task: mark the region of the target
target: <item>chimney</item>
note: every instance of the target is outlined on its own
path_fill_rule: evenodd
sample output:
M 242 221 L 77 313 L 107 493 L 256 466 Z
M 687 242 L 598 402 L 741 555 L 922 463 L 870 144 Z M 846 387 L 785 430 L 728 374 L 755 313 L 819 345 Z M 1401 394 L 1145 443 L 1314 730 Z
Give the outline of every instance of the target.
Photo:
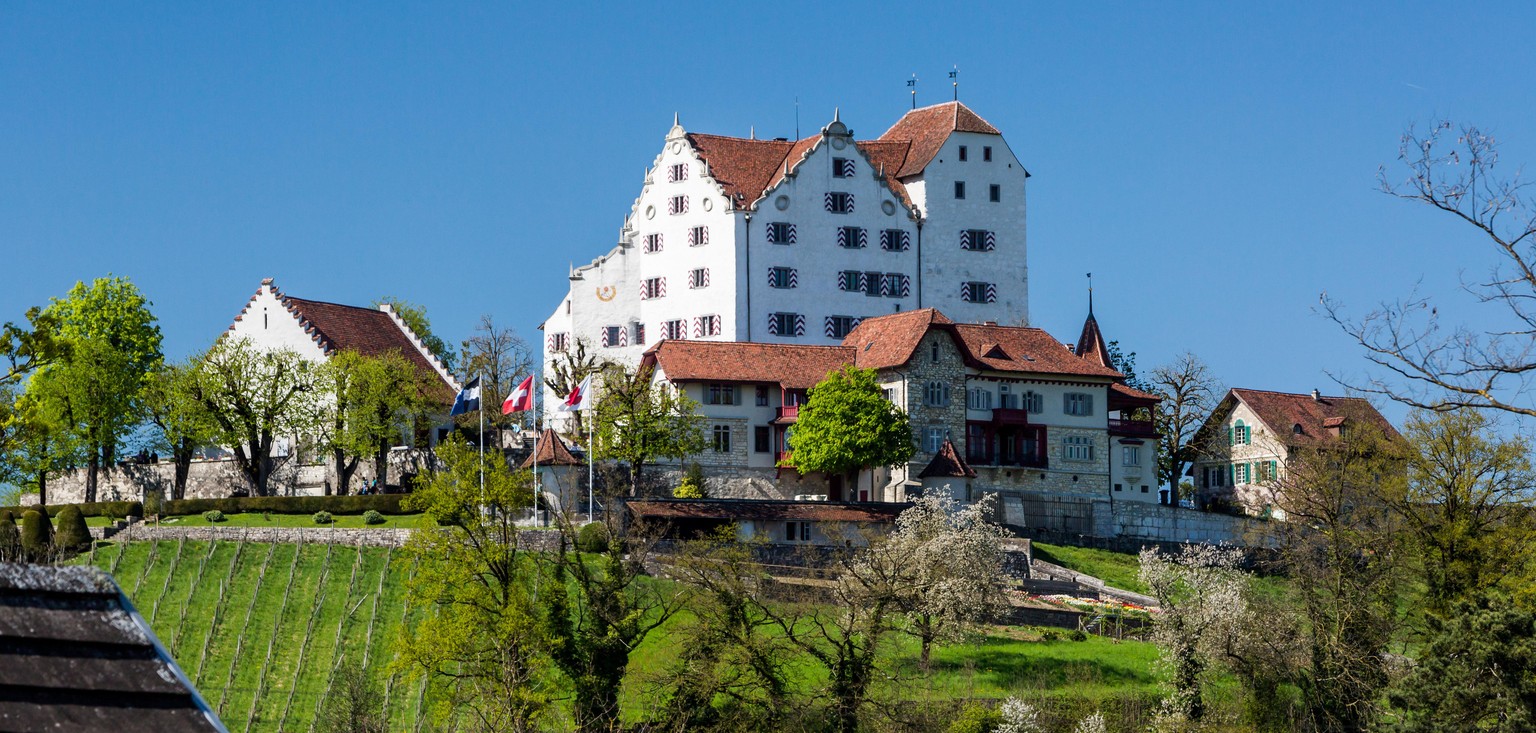
M 1311 391 L 1311 396 L 1314 401 L 1321 401 L 1321 397 L 1319 391 L 1315 389 Z
M 999 324 L 995 321 L 989 321 L 984 321 L 983 325 L 988 326 L 996 326 Z

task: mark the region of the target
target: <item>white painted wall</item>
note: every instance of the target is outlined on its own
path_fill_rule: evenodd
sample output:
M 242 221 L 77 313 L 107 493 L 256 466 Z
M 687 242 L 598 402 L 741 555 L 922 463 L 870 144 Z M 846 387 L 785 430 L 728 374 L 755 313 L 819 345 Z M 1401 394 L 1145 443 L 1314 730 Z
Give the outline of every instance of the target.
M 313 362 L 322 363 L 326 360 L 326 355 L 310 334 L 306 333 L 299 325 L 297 320 L 280 301 L 274 285 L 263 283 L 229 331 L 229 336 L 249 339 L 263 350 L 274 350 L 288 349 Z

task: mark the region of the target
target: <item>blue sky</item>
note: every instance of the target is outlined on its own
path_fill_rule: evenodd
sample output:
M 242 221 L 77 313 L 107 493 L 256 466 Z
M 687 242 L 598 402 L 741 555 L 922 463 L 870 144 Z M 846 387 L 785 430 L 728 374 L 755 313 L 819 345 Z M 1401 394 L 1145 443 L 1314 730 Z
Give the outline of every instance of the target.
M 1031 172 L 1029 236 L 1033 322 L 1070 341 L 1085 315 L 1084 272 L 1095 273 L 1097 312 L 1108 336 L 1136 352 L 1143 371 L 1187 348 L 1204 357 L 1230 386 L 1338 392 L 1324 372 L 1365 373 L 1360 351 L 1313 310 L 1323 289 L 1360 310 L 1414 286 L 1445 296 L 1495 262 L 1489 248 L 1446 217 L 1375 191 L 1377 166 L 1392 166 L 1402 130 L 1440 118 L 1475 123 L 1499 135 L 1507 167 L 1536 162 L 1534 6 L 1334 3 L 980 4 L 957 11 L 939 3 L 806 3 L 653 5 L 410 3 L 113 4 L 6 2 L 0 10 L 0 322 L 63 293 L 76 281 L 113 273 L 130 277 L 153 299 L 173 358 L 208 346 L 265 276 L 297 296 L 363 305 L 387 293 L 426 305 L 439 334 L 456 343 L 487 313 L 536 343 L 538 322 L 560 301 L 568 265 L 608 250 L 676 111 L 690 131 L 792 136 L 796 97 L 806 132 L 826 123 L 836 105 L 860 138 L 877 136 L 909 106 L 905 79 L 919 75 L 919 104 L 949 99 L 948 70 L 959 66 L 961 99 L 998 127 Z M 1475 325 L 1482 312 L 1450 309 Z

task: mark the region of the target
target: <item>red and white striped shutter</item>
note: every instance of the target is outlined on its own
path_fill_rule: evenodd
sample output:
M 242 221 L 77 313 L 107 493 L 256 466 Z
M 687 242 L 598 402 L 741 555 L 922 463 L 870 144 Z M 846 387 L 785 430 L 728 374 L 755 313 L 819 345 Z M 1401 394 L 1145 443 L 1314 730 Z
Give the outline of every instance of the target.
M 709 268 L 704 268 L 703 271 L 702 285 L 700 286 L 707 288 L 710 284 L 710 272 Z
M 775 336 L 779 335 L 779 321 L 778 314 L 774 313 L 768 313 L 768 333 Z
M 853 177 L 856 172 L 855 162 L 851 159 L 840 159 L 841 165 L 840 176 L 845 177 Z
M 857 231 L 857 239 L 858 237 L 857 245 L 859 248 L 863 248 L 867 247 L 868 243 L 867 229 L 861 227 Z
M 902 231 L 899 233 L 900 245 L 899 249 L 902 251 L 907 251 L 910 247 L 910 234 L 906 231 Z
M 658 298 L 665 297 L 666 293 L 666 279 L 667 278 L 663 277 L 658 279 L 659 292 L 654 296 Z
M 795 224 L 791 223 L 788 227 L 787 237 L 787 243 L 792 244 L 797 243 L 797 228 Z
M 805 332 L 805 316 L 802 314 L 796 314 L 794 317 L 795 322 L 794 327 L 794 336 L 804 336 Z
M 695 317 L 693 320 L 693 338 L 701 338 L 704 334 L 704 329 L 703 325 L 704 317 Z
M 834 195 L 831 191 L 824 194 L 824 206 L 826 211 L 830 212 L 834 212 Z
M 881 296 L 890 296 L 894 294 L 893 290 L 896 284 L 893 281 L 896 276 L 892 275 L 884 275 L 880 277 L 880 292 Z
M 798 284 L 798 272 L 796 268 L 791 268 L 789 271 L 789 279 L 788 288 L 796 288 Z
M 900 275 L 900 288 L 899 293 L 901 297 L 908 297 L 910 294 L 910 277 L 906 275 Z
M 985 302 L 989 303 L 993 303 L 996 301 L 997 293 L 996 285 L 993 283 L 987 283 L 985 287 Z
M 610 328 L 604 327 L 601 332 L 601 346 L 604 348 L 608 348 L 612 346 L 610 342 Z
M 995 233 L 991 231 L 986 231 L 984 237 L 985 237 L 984 248 L 987 251 L 994 251 L 996 242 L 995 237 Z
M 851 245 L 848 240 L 849 230 L 847 227 L 839 227 L 837 233 L 837 243 L 839 247 L 847 248 Z
M 962 249 L 972 249 L 973 245 L 971 239 L 971 231 L 967 230 L 962 230 L 960 233 L 960 245 Z

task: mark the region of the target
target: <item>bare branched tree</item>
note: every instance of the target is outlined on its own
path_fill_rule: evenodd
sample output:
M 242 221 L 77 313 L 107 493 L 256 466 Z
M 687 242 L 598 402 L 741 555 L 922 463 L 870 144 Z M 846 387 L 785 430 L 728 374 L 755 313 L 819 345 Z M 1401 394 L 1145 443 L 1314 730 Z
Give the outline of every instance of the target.
M 472 336 L 462 342 L 460 362 L 466 379 L 478 375 L 482 377 L 482 404 L 488 408 L 500 405 L 507 395 L 533 368 L 532 354 L 527 344 L 512 328 L 498 326 L 490 315 L 483 315 Z M 499 409 L 485 409 L 485 416 L 491 427 L 499 431 L 513 424 L 520 415 L 502 415 Z
M 1159 451 L 1159 481 L 1170 486 L 1177 504 L 1178 484 L 1188 466 L 1201 455 L 1195 439 L 1199 429 L 1221 398 L 1219 384 L 1206 364 L 1193 353 L 1184 352 L 1168 363 L 1155 368 L 1150 375 L 1151 387 L 1164 398 L 1156 412 L 1157 427 L 1161 435 Z
M 1536 417 L 1536 406 L 1528 398 L 1531 377 L 1536 376 L 1536 206 L 1519 174 L 1503 178 L 1494 171 L 1499 160 L 1497 140 L 1474 126 L 1457 127 L 1441 121 L 1425 136 L 1410 129 L 1403 137 L 1398 159 L 1409 168 L 1407 180 L 1395 184 L 1384 171 L 1379 174 L 1381 189 L 1389 195 L 1430 206 L 1470 225 L 1495 252 L 1498 260 L 1485 277 L 1462 285 L 1478 303 L 1498 310 L 1497 328 L 1444 325 L 1433 302 L 1415 290 L 1403 299 L 1384 303 L 1357 320 L 1344 314 L 1343 304 L 1324 293 L 1320 298 L 1323 312 L 1366 349 L 1368 359 L 1386 372 L 1347 386 L 1417 407 L 1445 411 L 1466 407 L 1494 409 Z

